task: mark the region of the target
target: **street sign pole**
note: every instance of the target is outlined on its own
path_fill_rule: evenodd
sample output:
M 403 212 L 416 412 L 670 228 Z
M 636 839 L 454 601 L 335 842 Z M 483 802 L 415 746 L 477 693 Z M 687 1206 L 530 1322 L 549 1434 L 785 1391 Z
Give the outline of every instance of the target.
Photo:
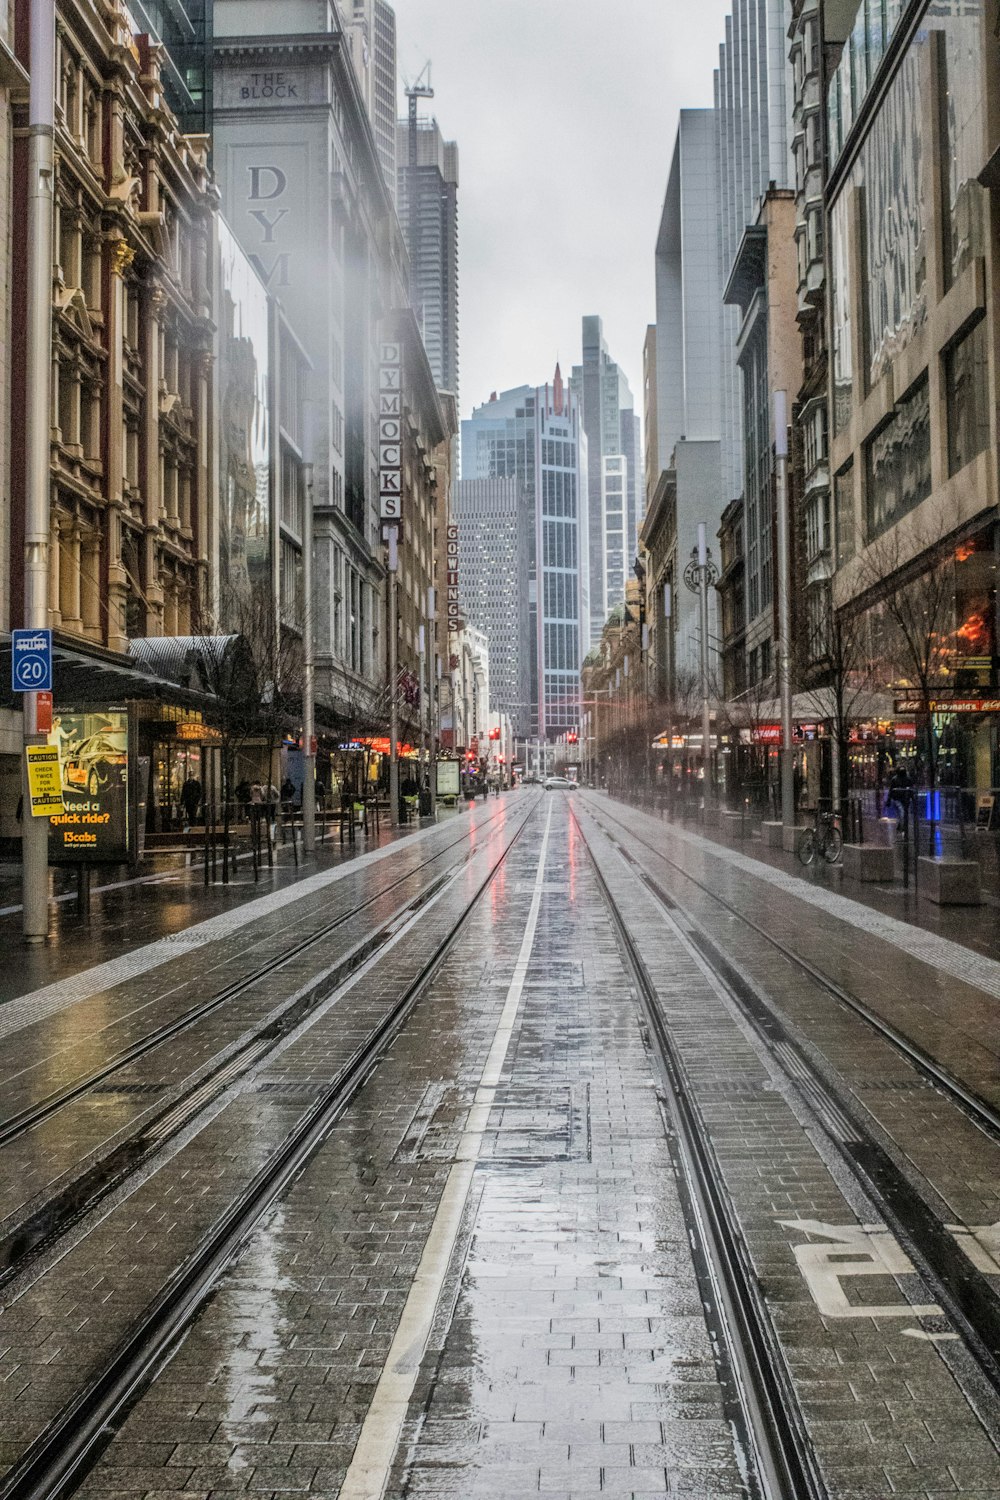
M 315 683 L 312 588 L 313 507 L 313 463 L 305 465 L 305 482 L 306 494 L 303 545 L 303 726 L 302 764 L 303 770 L 302 803 L 303 829 L 303 852 L 308 855 L 315 851 L 316 781 L 315 721 Z
M 399 824 L 398 701 L 398 636 L 398 527 L 390 524 L 386 531 L 388 547 L 388 668 L 390 699 L 389 729 L 390 751 L 389 780 L 390 822 L 393 827 Z
M 795 825 L 791 649 L 791 592 L 790 531 L 788 509 L 788 450 L 787 397 L 785 391 L 776 391 L 774 397 L 775 448 L 777 466 L 777 491 L 776 495 L 778 571 L 778 679 L 779 683 L 782 739 L 780 768 L 782 823 L 784 828 L 789 829 Z
M 52 268 L 54 188 L 55 6 L 52 0 L 31 0 L 29 52 L 30 66 L 27 245 L 28 305 L 24 379 L 26 394 L 26 460 L 24 574 L 24 625 L 32 630 L 48 627 L 48 599 L 50 508 L 50 420 Z M 26 755 L 22 757 L 22 928 L 25 943 L 42 944 L 48 937 L 48 817 L 31 817 Z M 23 693 L 23 739 L 25 748 L 45 742 L 38 730 L 36 691 Z
M 437 802 L 436 772 L 437 758 L 437 688 L 435 667 L 440 664 L 436 651 L 436 591 L 430 586 L 427 590 L 427 619 L 429 636 L 427 656 L 427 678 L 426 683 L 429 725 L 429 746 L 428 769 L 432 817 L 436 818 Z M 422 683 L 421 692 L 425 689 Z

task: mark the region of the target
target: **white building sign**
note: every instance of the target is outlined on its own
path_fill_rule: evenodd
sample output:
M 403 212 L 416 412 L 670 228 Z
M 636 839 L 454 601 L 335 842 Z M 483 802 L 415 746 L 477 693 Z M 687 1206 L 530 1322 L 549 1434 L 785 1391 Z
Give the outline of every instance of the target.
M 461 626 L 458 583 L 459 577 L 459 529 L 457 524 L 450 524 L 447 529 L 446 554 L 447 584 L 447 622 L 449 631 L 458 631 Z
M 402 346 L 394 341 L 381 344 L 379 372 L 379 488 L 381 521 L 388 523 L 400 523 L 402 519 L 402 465 L 403 419 L 401 382 L 402 372 Z

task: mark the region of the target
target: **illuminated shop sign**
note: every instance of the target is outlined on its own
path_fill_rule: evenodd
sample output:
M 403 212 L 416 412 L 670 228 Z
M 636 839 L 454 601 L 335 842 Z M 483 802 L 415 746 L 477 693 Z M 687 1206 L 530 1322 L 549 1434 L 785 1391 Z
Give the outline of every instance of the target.
M 459 527 L 455 524 L 450 524 L 447 529 L 446 546 L 447 618 L 448 630 L 454 632 L 459 630 L 462 624 L 459 597 Z M 454 661 L 453 671 L 458 662 Z

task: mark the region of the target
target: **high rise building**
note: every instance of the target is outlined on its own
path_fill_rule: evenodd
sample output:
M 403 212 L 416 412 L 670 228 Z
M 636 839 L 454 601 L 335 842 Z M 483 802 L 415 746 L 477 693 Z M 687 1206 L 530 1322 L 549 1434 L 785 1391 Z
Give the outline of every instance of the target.
M 359 81 L 374 134 L 377 153 L 390 194 L 395 198 L 396 186 L 397 47 L 395 12 L 384 0 L 339 0 L 342 9 L 345 33 L 352 62 Z
M 528 735 L 550 738 L 580 723 L 580 667 L 589 645 L 587 447 L 577 397 L 565 387 L 558 364 L 552 384 L 536 388 L 525 386 L 494 396 L 462 424 L 462 473 L 466 480 L 516 479 L 521 501 L 521 524 L 528 539 Z
M 208 134 L 211 130 L 212 106 L 212 28 L 213 0 L 129 0 L 128 8 L 135 31 L 148 34 L 165 48 L 161 64 L 164 93 L 185 134 Z
M 582 321 L 582 364 L 573 368 L 570 386 L 580 405 L 588 452 L 590 638 L 587 647 L 598 645 L 607 614 L 624 599 L 624 585 L 634 559 L 638 529 L 638 460 L 639 442 L 631 390 L 623 371 L 609 355 L 599 316 L 585 316 Z M 621 459 L 621 463 L 607 464 L 611 458 Z
M 397 133 L 397 204 L 410 258 L 411 301 L 421 327 L 430 365 L 439 389 L 458 394 L 459 368 L 458 287 L 458 203 L 459 163 L 457 143 L 444 141 L 436 120 L 418 122 L 411 138 L 409 121 L 399 122 Z
M 721 436 L 722 483 L 726 503 L 742 494 L 745 573 L 747 680 L 750 687 L 770 677 L 774 666 L 775 591 L 773 578 L 775 443 L 772 394 L 779 388 L 794 394 L 801 383 L 801 353 L 793 316 L 788 325 L 788 291 L 795 298 L 794 209 L 784 197 L 792 180 L 791 152 L 793 95 L 786 45 L 787 6 L 784 0 L 737 0 L 726 25 L 715 81 L 718 228 L 725 307 L 721 321 L 720 369 L 722 373 Z
M 459 592 L 463 616 L 488 637 L 490 660 L 490 707 L 493 712 L 509 716 L 519 737 L 528 736 L 529 649 L 528 616 L 529 539 L 522 488 L 515 477 L 460 480 L 454 490 L 453 515 L 459 531 Z
M 681 110 L 655 249 L 656 328 L 646 347 L 647 391 L 655 406 L 655 433 L 648 432 L 650 483 L 644 534 L 657 542 L 650 571 L 648 623 L 659 645 L 658 669 L 662 679 L 671 650 L 675 681 L 699 672 L 700 624 L 697 599 L 681 581 L 702 521 L 713 537 L 728 499 L 720 484 L 721 391 L 734 355 L 720 344 L 721 288 L 715 111 Z M 672 586 L 672 619 L 668 633 L 664 611 L 663 584 Z M 710 634 L 714 635 L 714 600 L 710 600 Z

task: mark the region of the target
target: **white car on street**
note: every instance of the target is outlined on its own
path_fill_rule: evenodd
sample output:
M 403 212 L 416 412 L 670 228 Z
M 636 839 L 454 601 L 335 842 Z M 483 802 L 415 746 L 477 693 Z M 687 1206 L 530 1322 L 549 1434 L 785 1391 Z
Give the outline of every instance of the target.
M 547 776 L 544 782 L 544 790 L 577 790 L 577 784 L 575 781 L 565 777 L 555 775 Z

